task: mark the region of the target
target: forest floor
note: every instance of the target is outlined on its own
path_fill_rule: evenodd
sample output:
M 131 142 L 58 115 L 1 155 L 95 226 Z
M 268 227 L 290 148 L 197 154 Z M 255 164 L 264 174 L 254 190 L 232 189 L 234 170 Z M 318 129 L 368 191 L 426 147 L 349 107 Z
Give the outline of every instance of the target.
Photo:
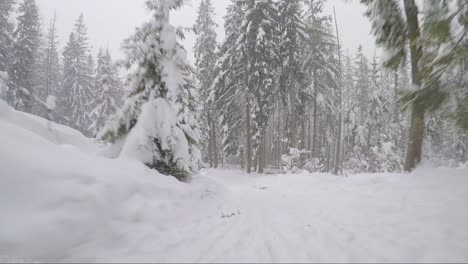
M 45 120 L 9 109 L 0 103 L 0 262 L 40 261 L 49 262 L 468 262 L 468 168 L 448 168 L 425 164 L 410 174 L 363 174 L 346 177 L 304 172 L 297 174 L 271 175 L 247 174 L 238 170 L 209 169 L 201 171 L 190 183 L 181 183 L 171 177 L 161 175 L 132 160 L 106 158 L 101 147 L 72 129 L 55 124 L 51 126 Z

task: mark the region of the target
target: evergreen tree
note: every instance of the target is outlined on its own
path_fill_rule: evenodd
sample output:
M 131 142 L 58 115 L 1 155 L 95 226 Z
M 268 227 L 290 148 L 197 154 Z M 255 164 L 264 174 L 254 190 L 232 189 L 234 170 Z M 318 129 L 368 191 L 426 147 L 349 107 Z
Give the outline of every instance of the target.
M 214 20 L 215 15 L 212 0 L 202 0 L 199 7 L 197 20 L 195 26 L 195 31 L 197 35 L 196 43 L 194 48 L 194 52 L 196 60 L 195 64 L 197 69 L 197 77 L 199 81 L 201 98 L 206 98 L 203 103 L 202 122 L 206 124 L 202 132 L 206 135 L 208 148 L 208 157 L 211 167 L 217 167 L 219 154 L 217 140 L 218 117 L 215 110 L 214 112 L 212 102 L 208 100 L 212 85 L 215 77 L 214 72 L 217 54 L 216 53 L 217 44 L 216 39 L 216 28 L 217 26 Z
M 277 2 L 278 6 L 280 38 L 279 43 L 280 52 L 279 57 L 282 62 L 280 76 L 280 92 L 283 103 L 287 106 L 288 112 L 286 127 L 288 143 L 287 149 L 297 147 L 297 120 L 294 113 L 301 113 L 300 104 L 300 95 L 299 90 L 302 79 L 300 66 L 303 64 L 300 54 L 300 40 L 306 38 L 303 21 L 301 19 L 300 0 L 291 0 L 289 1 L 281 1 Z
M 178 9 L 182 6 L 184 0 L 148 0 L 145 5 L 152 13 L 152 20 L 140 27 L 132 38 L 126 41 L 125 47 L 127 58 L 126 66 L 133 71 L 128 78 L 128 86 L 132 89 L 128 96 L 122 109 L 113 117 L 113 121 L 103 130 L 100 136 L 105 140 L 115 143 L 122 142 L 120 156 L 129 156 L 141 161 L 151 168 L 155 169 L 164 174 L 174 176 L 181 180 L 187 180 L 190 172 L 196 168 L 198 163 L 194 157 L 193 148 L 198 140 L 194 138 L 195 133 L 189 132 L 188 128 L 192 122 L 188 115 L 181 119 L 180 114 L 188 111 L 183 111 L 184 105 L 180 102 L 181 97 L 188 101 L 190 97 L 184 97 L 184 90 L 189 86 L 184 77 L 190 69 L 186 62 L 184 50 L 178 40 L 183 35 L 181 30 L 174 28 L 169 21 L 170 11 Z
M 75 29 L 70 35 L 69 40 L 64 49 L 63 56 L 64 69 L 62 90 L 60 98 L 62 111 L 67 120 L 68 125 L 86 134 L 89 134 L 88 129 L 91 123 L 89 114 L 92 110 L 92 103 L 94 98 L 93 79 L 93 70 L 90 64 L 90 57 L 87 40 L 86 28 L 83 15 L 81 15 L 75 25 Z
M 88 130 L 94 135 L 95 135 L 104 127 L 105 123 L 110 116 L 115 113 L 119 106 L 122 95 L 122 91 L 121 82 L 118 76 L 117 70 L 113 64 L 109 50 L 103 51 L 105 50 L 100 49 L 98 54 L 95 84 L 95 95 L 93 103 L 94 108 L 91 113 L 90 118 L 92 122 Z
M 422 158 L 422 150 L 425 127 L 425 117 L 428 111 L 437 110 L 448 94 L 443 90 L 449 88 L 453 82 L 447 73 L 454 68 L 449 65 L 459 65 L 459 59 L 463 60 L 466 56 L 466 30 L 468 26 L 466 21 L 467 7 L 463 1 L 436 1 L 432 0 L 419 3 L 413 0 L 405 0 L 402 4 L 397 1 L 369 0 L 360 0 L 368 6 L 367 14 L 371 18 L 374 33 L 377 37 L 377 43 L 386 48 L 388 52 L 387 66 L 395 68 L 405 61 L 406 56 L 409 51 L 413 88 L 407 91 L 403 99 L 411 109 L 411 123 L 405 167 L 406 172 L 415 168 Z M 456 30 L 451 30 L 451 25 L 459 24 Z M 462 77 L 461 87 L 467 87 Z
M 34 93 L 35 81 L 41 36 L 40 29 L 41 24 L 38 9 L 35 0 L 24 0 L 20 5 L 18 10 L 19 14 L 17 27 L 14 34 L 15 41 L 13 53 L 14 59 L 13 63 L 10 69 L 11 84 L 8 93 L 8 102 L 17 109 L 25 112 L 32 113 L 32 109 L 34 101 Z
M 252 117 L 249 121 L 250 125 L 250 135 L 253 152 L 259 172 L 263 174 L 265 154 L 263 150 L 265 143 L 266 130 L 274 104 L 278 89 L 276 74 L 278 69 L 274 68 L 279 64 L 279 60 L 277 48 L 278 39 L 277 24 L 277 11 L 272 1 L 268 0 L 249 0 L 246 4 L 246 12 L 240 30 L 241 34 L 237 42 L 240 58 L 244 65 L 246 74 L 245 85 L 246 86 L 249 100 L 248 106 Z
M 14 26 L 10 18 L 13 10 L 13 6 L 14 2 L 13 0 L 4 0 L 0 2 L 0 71 L 7 72 L 11 62 L 11 57 L 13 45 L 13 34 Z
M 245 86 L 245 69 L 239 60 L 237 42 L 240 36 L 239 25 L 242 23 L 245 11 L 245 1 L 233 1 L 228 7 L 224 25 L 226 37 L 220 48 L 218 59 L 215 69 L 216 77 L 212 87 L 214 88 L 211 98 L 214 102 L 221 120 L 221 131 L 223 138 L 223 152 L 228 156 L 234 156 L 239 158 L 243 169 L 248 162 L 247 152 L 249 153 L 246 140 L 247 136 L 247 117 L 246 105 Z M 249 171 L 249 166 L 246 167 Z
M 331 111 L 335 112 L 333 105 L 335 99 L 335 90 L 338 84 L 338 66 L 335 59 L 336 47 L 336 41 L 331 29 L 330 20 L 328 16 L 323 15 L 323 6 L 324 2 L 319 0 L 310 0 L 305 2 L 305 11 L 303 15 L 306 37 L 301 40 L 301 56 L 303 59 L 302 71 L 304 76 L 304 82 L 307 89 L 301 92 L 302 102 L 304 112 L 307 104 L 310 104 L 309 110 L 313 112 L 312 120 L 308 120 L 310 126 L 314 126 L 308 130 L 313 130 L 311 139 L 302 139 L 305 147 L 305 141 L 309 141 L 308 148 L 314 158 L 319 154 L 318 147 L 318 126 L 325 126 L 331 122 L 327 122 L 324 124 L 319 124 L 319 120 L 327 113 Z M 319 98 L 330 98 L 329 103 L 320 102 Z M 308 122 L 302 121 L 304 125 Z M 304 114 L 303 118 L 308 117 Z
M 13 8 L 14 0 L 2 0 L 0 3 L 0 99 L 6 99 L 6 95 L 8 80 L 8 73 L 12 62 L 13 40 L 13 34 L 14 26 L 10 19 Z
M 58 44 L 57 40 L 56 23 L 56 16 L 50 22 L 50 23 L 47 35 L 45 41 L 45 45 L 41 52 L 41 56 L 39 64 L 40 76 L 38 82 L 39 84 L 37 92 L 37 96 L 39 100 L 36 100 L 34 114 L 44 117 L 49 118 L 50 110 L 43 104 L 48 101 L 49 96 L 57 97 L 60 91 L 61 79 L 61 73 L 62 69 L 60 63 L 59 55 L 57 49 Z

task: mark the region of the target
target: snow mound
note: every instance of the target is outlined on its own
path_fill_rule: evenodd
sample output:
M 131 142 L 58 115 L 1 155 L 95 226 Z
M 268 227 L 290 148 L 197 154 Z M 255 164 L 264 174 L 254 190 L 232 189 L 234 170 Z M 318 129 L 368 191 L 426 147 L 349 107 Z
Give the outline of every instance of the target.
M 188 218 L 197 219 L 198 212 L 214 201 L 217 193 L 222 193 L 222 188 L 214 183 L 201 179 L 189 185 L 181 183 L 174 178 L 162 175 L 138 162 L 125 159 L 109 159 L 90 152 L 84 152 L 79 149 L 92 143 L 72 129 L 61 126 L 54 125 L 61 139 L 77 147 L 65 147 L 56 141 L 44 125 L 46 121 L 11 109 L 0 103 L 0 213 L 0 260 L 24 260 L 55 262 L 81 262 L 115 260 L 115 252 L 125 253 L 151 237 L 154 243 L 161 243 L 159 234 L 169 225 L 174 226 Z
M 71 145 L 80 149 L 80 150 L 89 152 L 98 150 L 94 144 L 93 145 L 92 139 L 87 138 L 77 130 L 58 124 L 37 116 L 30 114 L 14 110 L 4 101 L 0 99 L 0 122 L 8 123 L 29 131 L 55 144 L 66 145 Z M 5 145 L 8 146 L 14 146 L 10 144 Z

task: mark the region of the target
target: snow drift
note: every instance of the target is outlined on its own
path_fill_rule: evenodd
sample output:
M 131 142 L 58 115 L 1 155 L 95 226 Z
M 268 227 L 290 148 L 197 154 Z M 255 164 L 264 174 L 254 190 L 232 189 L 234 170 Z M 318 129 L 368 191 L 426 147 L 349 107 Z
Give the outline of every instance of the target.
M 179 211 L 189 208 L 190 212 L 197 209 L 197 205 L 192 202 L 211 197 L 205 189 L 213 183 L 187 185 L 181 183 L 174 178 L 162 175 L 138 162 L 124 159 L 109 159 L 88 151 L 98 148 L 92 145 L 92 141 L 73 129 L 52 123 L 53 130 L 49 130 L 47 120 L 12 110 L 0 100 L 0 213 L 0 261 L 24 260 L 31 261 L 75 261 L 84 262 L 100 260 L 113 259 L 114 251 L 123 252 L 136 245 L 131 242 L 140 241 L 168 224 L 177 224 Z M 218 187 L 211 187 L 210 192 L 214 192 Z

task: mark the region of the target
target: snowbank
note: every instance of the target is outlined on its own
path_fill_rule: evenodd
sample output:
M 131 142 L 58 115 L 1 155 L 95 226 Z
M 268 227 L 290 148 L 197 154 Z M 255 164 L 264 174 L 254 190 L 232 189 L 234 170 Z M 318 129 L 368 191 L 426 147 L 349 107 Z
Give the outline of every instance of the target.
M 96 151 L 97 149 L 92 140 L 87 138 L 77 131 L 71 128 L 52 122 L 40 117 L 15 110 L 9 106 L 6 102 L 0 99 L 0 122 L 7 123 L 14 125 L 29 131 L 53 143 L 63 145 L 70 145 L 78 148 L 83 151 Z
M 173 226 L 187 219 L 186 215 L 179 217 L 180 211 L 191 214 L 194 220 L 201 205 L 206 206 L 215 192 L 221 188 L 211 183 L 201 180 L 189 185 L 181 183 L 172 177 L 161 175 L 138 162 L 124 159 L 108 159 L 93 153 L 83 151 L 90 142 L 75 130 L 54 124 L 61 142 L 67 142 L 75 146 L 60 145 L 44 126 L 46 121 L 26 114 L 14 111 L 4 105 L 0 105 L 0 214 L 0 260 L 16 260 L 58 262 L 66 261 L 81 262 L 115 259 L 115 252 L 128 252 L 149 237 L 155 242 L 162 238 L 157 234 L 169 224 Z

